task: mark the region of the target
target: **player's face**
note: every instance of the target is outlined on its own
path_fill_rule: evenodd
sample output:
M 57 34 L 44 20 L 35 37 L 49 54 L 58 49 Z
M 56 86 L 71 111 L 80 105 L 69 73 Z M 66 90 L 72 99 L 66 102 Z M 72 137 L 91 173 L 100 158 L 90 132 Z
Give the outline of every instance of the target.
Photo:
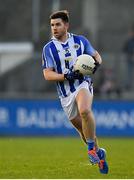
M 60 40 L 61 39 L 66 35 L 68 28 L 68 23 L 66 23 L 63 21 L 61 20 L 63 19 L 58 18 L 56 19 L 51 19 L 51 23 L 50 21 L 52 35 L 56 38 Z

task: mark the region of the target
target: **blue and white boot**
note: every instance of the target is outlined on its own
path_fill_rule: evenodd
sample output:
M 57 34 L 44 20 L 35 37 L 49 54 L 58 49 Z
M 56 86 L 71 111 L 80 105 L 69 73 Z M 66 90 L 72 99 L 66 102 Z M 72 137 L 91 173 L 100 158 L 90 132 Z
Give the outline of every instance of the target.
M 101 148 L 99 148 L 99 150 L 97 152 L 98 158 L 99 156 L 100 162 L 99 161 L 98 165 L 100 172 L 100 173 L 104 174 L 108 174 L 109 169 L 108 164 L 106 161 L 106 153 L 105 149 Z

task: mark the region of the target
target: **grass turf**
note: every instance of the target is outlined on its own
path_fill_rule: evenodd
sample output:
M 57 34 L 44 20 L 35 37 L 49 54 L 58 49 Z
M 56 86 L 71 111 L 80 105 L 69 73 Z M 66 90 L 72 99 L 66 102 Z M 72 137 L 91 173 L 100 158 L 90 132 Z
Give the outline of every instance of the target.
M 124 138 L 99 138 L 100 146 L 106 148 L 107 152 L 107 159 L 109 163 L 110 170 L 108 175 L 104 175 L 100 174 L 97 166 L 89 165 L 87 155 L 87 149 L 85 145 L 81 142 L 80 138 L 49 138 L 44 137 L 40 138 L 0 138 L 0 178 L 21 178 L 40 179 L 38 178 L 47 179 L 51 178 L 64 179 L 72 178 L 75 179 L 92 179 L 90 178 L 99 179 L 111 179 L 134 178 L 134 139 Z

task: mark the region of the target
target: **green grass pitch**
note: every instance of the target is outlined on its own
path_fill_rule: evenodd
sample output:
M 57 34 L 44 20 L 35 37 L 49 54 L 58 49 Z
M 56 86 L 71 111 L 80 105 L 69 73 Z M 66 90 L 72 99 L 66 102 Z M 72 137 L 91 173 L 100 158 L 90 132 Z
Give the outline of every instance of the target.
M 100 174 L 97 165 L 89 165 L 87 155 L 87 148 L 79 138 L 73 138 L 69 137 L 65 138 L 58 138 L 53 137 L 49 138 L 48 137 L 36 138 L 29 137 L 22 138 L 8 137 L 4 138 L 0 137 L 0 178 L 24 178 L 31 178 L 40 179 L 38 178 L 47 179 L 55 179 L 53 178 L 62 179 L 99 179 L 111 179 L 134 178 L 134 138 L 99 138 L 99 143 L 101 147 L 105 147 L 107 151 L 107 159 L 109 163 L 110 170 L 108 175 L 104 175 Z

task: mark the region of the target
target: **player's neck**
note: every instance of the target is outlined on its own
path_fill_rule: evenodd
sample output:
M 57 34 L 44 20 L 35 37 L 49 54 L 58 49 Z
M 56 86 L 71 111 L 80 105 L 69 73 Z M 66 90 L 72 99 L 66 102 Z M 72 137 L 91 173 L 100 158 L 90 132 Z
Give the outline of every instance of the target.
M 63 36 L 58 39 L 58 41 L 60 41 L 64 43 L 65 41 L 66 43 L 66 39 L 67 40 L 69 36 L 68 33 L 65 33 Z

